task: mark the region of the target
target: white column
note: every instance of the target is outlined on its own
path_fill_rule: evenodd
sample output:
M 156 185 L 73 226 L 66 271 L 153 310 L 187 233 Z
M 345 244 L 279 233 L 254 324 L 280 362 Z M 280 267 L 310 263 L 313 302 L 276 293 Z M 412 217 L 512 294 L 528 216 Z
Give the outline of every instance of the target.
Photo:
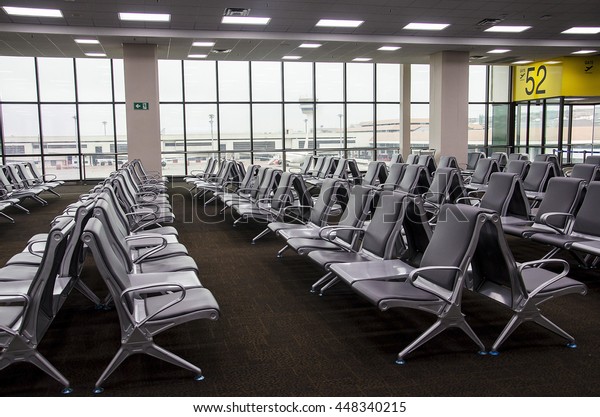
M 140 159 L 146 170 L 162 172 L 161 159 L 160 126 L 158 73 L 158 66 L 156 45 L 136 44 L 123 44 L 127 128 L 128 160 Z M 134 103 L 148 103 L 148 110 L 134 109 Z
M 401 134 L 400 151 L 405 161 L 411 151 L 410 145 L 411 143 L 411 129 L 410 131 L 411 123 L 411 105 L 410 107 L 411 99 L 411 64 L 401 64 L 401 101 L 400 130 Z
M 453 156 L 462 164 L 466 163 L 468 148 L 468 88 L 469 66 L 469 53 L 457 51 L 443 51 L 430 56 L 430 148 L 436 149 L 436 160 L 442 155 Z

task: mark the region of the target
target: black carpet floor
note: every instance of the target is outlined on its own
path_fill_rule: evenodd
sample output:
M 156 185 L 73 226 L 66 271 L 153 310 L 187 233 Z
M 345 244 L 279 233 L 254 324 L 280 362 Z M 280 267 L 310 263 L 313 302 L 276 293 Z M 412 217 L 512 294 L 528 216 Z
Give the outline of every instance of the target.
M 203 208 L 192 201 L 183 184 L 174 184 L 172 198 L 179 238 L 199 265 L 202 284 L 212 291 L 220 305 L 221 316 L 218 321 L 200 320 L 171 329 L 156 337 L 156 342 L 202 368 L 206 380 L 197 383 L 189 372 L 147 356 L 139 355 L 129 358 L 104 384 L 105 396 L 207 396 L 211 397 L 230 396 L 388 396 L 401 397 L 550 396 L 600 396 L 600 272 L 579 269 L 572 258 L 572 277 L 584 281 L 590 289 L 586 296 L 571 295 L 550 301 L 541 307 L 546 316 L 577 338 L 578 349 L 568 349 L 562 339 L 530 323 L 523 325 L 505 342 L 499 357 L 476 355 L 477 347 L 460 330 L 450 330 L 408 356 L 406 366 L 394 364 L 396 354 L 435 321 L 433 316 L 414 310 L 379 311 L 343 285 L 336 286 L 323 298 L 309 292 L 310 285 L 323 274 L 305 258 L 291 253 L 280 260 L 274 256 L 284 243 L 271 234 L 252 246 L 249 240 L 264 228 L 255 224 L 242 224 L 233 229 L 231 215 L 218 215 L 219 207 Z M 39 346 L 39 351 L 69 379 L 76 396 L 90 396 L 95 382 L 119 347 L 119 329 L 115 310 L 96 310 L 86 298 L 74 290 Z M 2 265 L 14 254 L 22 250 L 32 234 L 48 231 L 50 220 L 91 186 L 65 186 L 61 188 L 62 198 L 48 197 L 48 207 L 26 202 L 31 211 L 29 215 L 13 212 L 16 224 L 0 223 L 0 261 Z M 30 364 L 17 364 L 0 371 L 0 396 L 60 396 L 60 385 Z M 467 292 L 462 307 L 469 323 L 489 348 L 511 316 L 507 309 Z M 518 261 L 539 259 L 546 249 L 517 239 L 509 240 Z M 92 259 L 87 259 L 82 278 L 102 298 L 107 292 Z

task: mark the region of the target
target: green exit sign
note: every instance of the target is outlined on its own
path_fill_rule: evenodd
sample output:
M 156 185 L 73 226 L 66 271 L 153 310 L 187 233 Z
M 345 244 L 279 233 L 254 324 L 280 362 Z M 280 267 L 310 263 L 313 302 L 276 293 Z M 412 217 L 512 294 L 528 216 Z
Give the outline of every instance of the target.
M 148 110 L 149 108 L 149 103 L 147 102 L 133 102 L 134 110 Z

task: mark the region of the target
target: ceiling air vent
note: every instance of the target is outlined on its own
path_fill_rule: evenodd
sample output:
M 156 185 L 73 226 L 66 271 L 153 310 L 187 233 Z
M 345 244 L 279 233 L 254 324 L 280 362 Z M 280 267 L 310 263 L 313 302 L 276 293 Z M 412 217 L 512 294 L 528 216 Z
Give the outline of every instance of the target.
M 486 18 L 484 19 L 483 19 L 476 24 L 479 26 L 490 26 L 495 25 L 503 21 L 503 19 L 499 18 Z
M 251 9 L 243 8 L 226 8 L 223 15 L 226 16 L 231 16 L 242 17 L 249 16 L 250 10 Z

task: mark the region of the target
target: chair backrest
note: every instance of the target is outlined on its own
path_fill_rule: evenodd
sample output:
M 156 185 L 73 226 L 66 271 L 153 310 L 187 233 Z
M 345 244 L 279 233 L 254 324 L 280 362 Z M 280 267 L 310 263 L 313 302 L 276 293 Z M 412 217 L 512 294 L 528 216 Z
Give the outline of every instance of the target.
M 459 168 L 458 162 L 455 156 L 441 156 L 437 167 L 438 169 L 443 168 Z
M 239 185 L 239 188 L 251 188 L 254 180 L 258 172 L 259 166 L 259 165 L 250 164 L 246 169 L 246 172 Z
M 318 226 L 324 226 L 327 222 L 331 210 L 337 199 L 337 195 L 339 188 L 343 182 L 341 180 L 333 178 L 326 178 L 321 185 L 321 190 L 315 202 L 310 215 L 309 221 Z
M 304 157 L 301 164 L 300 165 L 297 173 L 301 175 L 305 175 L 309 174 L 310 171 L 314 161 L 314 156 L 309 154 Z
M 379 195 L 377 205 L 372 215 L 363 237 L 360 250 L 381 259 L 390 259 L 397 256 L 404 250 L 404 246 L 401 235 L 401 230 L 406 206 L 405 202 L 406 194 L 404 193 L 389 191 L 382 191 Z
M 508 155 L 508 159 L 509 161 L 516 160 L 522 160 L 526 161 L 530 159 L 529 158 L 527 154 L 519 153 L 511 153 Z
M 555 170 L 552 162 L 547 162 L 535 161 L 530 164 L 530 167 L 528 172 L 523 182 L 524 187 L 526 191 L 537 192 L 542 192 L 546 189 L 548 181 L 554 176 Z
M 516 174 L 522 179 L 526 179 L 525 178 L 529 170 L 529 166 L 530 162 L 526 160 L 509 160 L 504 170 L 504 172 Z
M 429 244 L 433 231 L 428 219 L 422 196 L 407 195 L 405 201 L 405 211 L 402 226 L 406 243 L 406 247 L 404 251 L 400 256 L 403 261 L 414 266 L 419 266 L 423 255 Z
M 598 207 L 600 207 L 600 182 L 590 182 L 587 187 L 586 194 L 578 211 L 577 212 L 573 226 L 573 232 L 600 237 L 600 221 L 598 221 Z
M 482 152 L 469 152 L 467 156 L 467 160 L 466 169 L 469 170 L 475 170 L 477 164 L 480 159 L 485 158 L 485 154 Z
M 362 226 L 370 212 L 371 203 L 375 193 L 373 189 L 369 187 L 357 185 L 350 190 L 346 207 L 341 216 L 338 226 L 347 227 L 354 227 L 358 228 Z M 336 237 L 352 245 L 352 239 L 357 235 L 353 231 L 347 230 L 339 230 Z
M 481 208 L 492 210 L 496 212 L 501 216 L 507 216 L 516 217 L 528 220 L 530 212 L 530 205 L 528 201 L 522 184 L 522 180 L 515 174 L 497 172 L 492 174 L 486 191 L 480 203 Z
M 337 161 L 338 160 L 333 157 L 329 156 L 326 156 L 323 164 L 316 176 L 318 179 L 322 179 L 326 178 L 332 174 L 335 170 L 337 166 Z
M 489 158 L 494 159 L 499 162 L 497 163 L 502 171 L 507 164 L 508 162 L 508 157 L 506 153 L 504 152 L 493 152 Z
M 68 239 L 72 232 L 75 223 L 72 218 L 64 218 L 56 221 L 49 232 L 41 262 L 27 292 L 29 298 L 27 307 L 21 325 L 21 333 L 26 333 L 31 344 L 37 345 L 45 334 L 56 313 L 55 302 L 59 301 L 55 296 L 55 285 L 58 272 L 64 256 Z
M 421 194 L 427 191 L 429 187 L 429 175 L 424 165 L 408 165 L 400 182 L 396 188 L 397 190 L 411 194 Z
M 456 168 L 439 168 L 439 166 L 431 184 L 427 192 L 422 195 L 425 201 L 439 205 L 447 202 L 454 203 L 459 198 L 465 196 L 465 190 L 459 170 Z
M 542 215 L 552 212 L 575 214 L 580 206 L 586 190 L 586 182 L 582 179 L 570 177 L 554 177 L 549 180 L 547 189 L 543 199 L 538 208 L 534 221 L 540 223 Z M 565 226 L 567 218 L 560 216 L 551 216 L 547 221 L 550 225 L 561 228 Z
M 584 162 L 587 164 L 589 164 L 600 165 L 600 155 L 587 155 Z
M 407 158 L 406 163 L 410 165 L 415 164 L 417 164 L 419 159 L 420 154 L 409 154 Z
M 436 170 L 436 165 L 435 160 L 432 155 L 420 155 L 417 163 L 425 167 L 430 178 L 433 177 L 434 174 Z
M 91 198 L 80 205 L 76 210 L 74 218 L 75 222 L 72 232 L 69 238 L 59 272 L 59 276 L 64 277 L 79 278 L 85 259 L 86 249 L 80 239 L 81 234 L 87 223 L 93 215 L 93 209 L 96 203 L 96 198 Z
M 36 183 L 43 183 L 44 181 L 44 177 L 38 169 L 35 163 L 30 161 L 26 161 L 25 164 L 31 173 L 34 178 Z
M 319 173 L 323 168 L 323 166 L 327 161 L 328 163 L 327 157 L 323 156 L 320 156 L 315 158 L 313 168 L 308 170 L 306 174 L 313 177 L 317 177 Z
M 0 186 L 5 189 L 8 193 L 12 192 L 14 189 L 13 185 L 8 176 L 7 177 L 8 167 L 5 165 L 3 165 L 0 170 Z
M 480 208 L 467 205 L 459 205 L 445 204 L 441 206 L 436 226 L 426 250 L 422 257 L 420 267 L 447 266 L 460 268 L 461 274 L 451 271 L 444 270 L 438 271 L 426 271 L 419 275 L 441 288 L 451 291 L 456 287 L 456 279 L 463 279 L 476 248 L 480 231 L 483 224 L 487 222 L 490 213 Z M 459 291 L 463 287 L 459 286 Z
M 271 210 L 278 212 L 293 203 L 294 198 L 292 190 L 293 190 L 293 181 L 296 176 L 297 175 L 290 172 L 286 171 L 281 173 L 280 179 L 277 187 L 272 197 L 271 202 Z
M 539 154 L 534 157 L 534 162 L 551 162 L 554 170 L 554 174 L 551 176 L 563 176 L 563 174 L 558 157 L 557 155 L 553 154 Z
M 592 164 L 584 163 L 586 164 L 575 164 L 572 169 L 570 177 L 575 178 L 583 179 L 587 182 L 596 181 L 600 179 L 600 165 Z
M 353 159 L 347 159 L 347 179 L 353 184 L 360 184 L 362 181 L 362 175 L 358 166 L 357 160 Z
M 402 154 L 398 153 L 393 153 L 390 159 L 390 162 L 391 164 L 396 163 L 404 163 L 404 160 Z
M 381 161 L 373 161 L 368 164 L 367 170 L 360 184 L 367 185 L 376 185 L 377 183 L 382 184 L 386 181 L 387 177 L 387 172 L 385 163 Z
M 404 173 L 406 169 L 409 165 L 406 163 L 395 163 L 390 165 L 385 182 L 381 185 L 384 190 L 394 190 L 400 183 L 403 177 Z
M 337 160 L 337 164 L 335 169 L 331 175 L 332 178 L 345 179 L 349 178 L 348 177 L 348 160 L 345 158 L 341 158 Z
M 485 158 L 480 158 L 478 161 L 472 176 L 471 179 L 471 184 L 479 184 L 486 185 L 489 181 L 490 177 L 492 174 L 500 171 L 498 163 L 495 159 Z
M 5 173 L 11 184 L 14 190 L 27 188 L 27 183 L 21 175 L 20 171 L 17 164 L 9 164 L 4 166 L 6 169 Z

